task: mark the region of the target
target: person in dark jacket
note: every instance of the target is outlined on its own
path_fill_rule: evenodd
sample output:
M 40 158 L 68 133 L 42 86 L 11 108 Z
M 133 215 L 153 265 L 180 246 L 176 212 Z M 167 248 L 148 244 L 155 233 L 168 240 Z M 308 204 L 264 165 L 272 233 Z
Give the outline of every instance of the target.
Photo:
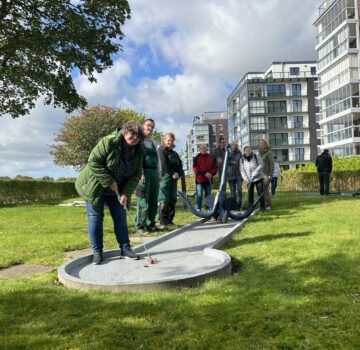
M 218 169 L 219 183 L 221 180 L 222 173 L 223 169 L 223 165 L 225 156 L 225 149 L 226 143 L 225 139 L 220 139 L 219 142 L 219 146 L 213 150 L 211 154 L 214 159 L 215 157 L 217 167 Z
M 321 154 L 317 156 L 315 164 L 317 167 L 318 176 L 320 188 L 319 191 L 320 191 L 320 195 L 329 195 L 329 189 L 330 177 L 332 169 L 332 158 L 327 149 L 325 149 Z
M 217 170 L 215 159 L 209 155 L 206 143 L 200 146 L 200 153 L 194 157 L 193 162 L 193 170 L 195 174 L 196 190 L 196 209 L 201 211 L 202 205 L 202 196 L 205 191 L 205 198 L 211 194 L 212 186 L 212 177 L 216 174 Z
M 139 257 L 131 250 L 126 219 L 126 207 L 128 207 L 130 202 L 130 197 L 136 186 L 141 176 L 143 157 L 143 147 L 141 143 L 144 137 L 143 131 L 141 125 L 137 122 L 131 121 L 124 124 L 121 129 L 101 139 L 91 152 L 87 164 L 80 174 L 75 184 L 77 191 L 86 201 L 88 220 L 88 228 L 89 236 L 93 251 L 93 264 L 101 264 L 103 260 L 103 227 L 104 209 L 105 203 L 108 207 L 114 223 L 114 229 L 116 238 L 120 248 L 122 257 L 137 260 Z
M 159 220 L 160 224 L 159 228 L 164 229 L 168 226 L 176 226 L 173 222 L 175 214 L 175 208 L 177 200 L 177 181 L 184 175 L 183 171 L 182 162 L 178 154 L 173 149 L 175 146 L 175 135 L 172 133 L 167 133 L 163 136 L 162 145 L 158 150 L 159 157 L 161 168 L 160 172 L 161 176 L 158 201 Z
M 231 151 L 228 160 L 227 174 L 227 178 L 229 186 L 231 193 L 231 197 L 236 200 L 238 209 L 242 208 L 241 207 L 242 197 L 242 176 L 240 170 L 240 160 L 242 156 L 241 152 L 238 148 L 238 144 L 236 140 L 231 143 Z
M 159 167 L 160 167 L 157 150 L 158 146 L 152 138 L 152 136 L 155 126 L 155 121 L 152 119 L 146 119 L 143 124 L 143 128 L 145 136 L 144 143 L 144 155 L 142 175 L 136 189 L 137 201 L 137 210 L 135 220 L 136 227 L 138 233 L 153 232 L 158 230 L 155 224 L 155 219 L 157 212 L 157 206 L 159 187 Z

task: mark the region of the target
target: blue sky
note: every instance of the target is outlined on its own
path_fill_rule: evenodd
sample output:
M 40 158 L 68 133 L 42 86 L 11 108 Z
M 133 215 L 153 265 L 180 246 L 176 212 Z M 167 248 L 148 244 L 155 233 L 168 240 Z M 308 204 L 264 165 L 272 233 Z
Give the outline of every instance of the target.
M 90 84 L 85 77 L 77 76 L 75 82 L 79 92 L 87 98 L 90 106 L 101 104 L 113 107 L 132 108 L 156 120 L 158 130 L 176 132 L 178 151 L 190 129 L 193 117 L 205 111 L 226 110 L 226 98 L 246 72 L 262 70 L 273 61 L 300 60 L 316 60 L 314 22 L 318 13 L 317 9 L 322 1 L 306 0 L 190 0 L 129 0 L 133 17 L 122 27 L 126 37 L 122 43 L 124 51 L 115 57 L 114 66 L 99 75 L 97 84 Z M 0 117 L 0 175 L 13 177 L 19 174 L 36 177 L 49 176 L 57 178 L 61 176 L 77 176 L 73 170 L 54 166 L 49 147 L 53 142 L 54 135 L 61 127 L 67 115 L 64 111 L 43 105 L 41 99 L 29 116 L 14 120 L 7 116 Z

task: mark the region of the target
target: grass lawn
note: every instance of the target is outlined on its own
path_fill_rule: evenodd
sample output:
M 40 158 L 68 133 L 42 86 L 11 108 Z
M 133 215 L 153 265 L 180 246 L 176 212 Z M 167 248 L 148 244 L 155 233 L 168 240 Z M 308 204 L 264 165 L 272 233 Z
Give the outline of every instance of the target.
M 322 197 L 279 192 L 274 199 L 273 210 L 255 216 L 229 243 L 225 250 L 233 257 L 234 274 L 228 278 L 209 281 L 198 288 L 173 290 L 143 294 L 130 293 L 114 294 L 102 292 L 85 292 L 67 289 L 55 283 L 56 272 L 42 274 L 31 278 L 0 280 L 0 349 L 243 349 L 360 349 L 360 199 L 348 197 Z M 30 205 L 0 207 L 0 267 L 4 268 L 21 262 L 57 265 L 63 264 L 65 251 L 88 247 L 85 207 L 56 207 L 49 203 Z M 105 237 L 106 248 L 117 247 L 111 229 L 111 221 L 107 217 Z M 175 222 L 186 223 L 196 220 L 188 212 L 178 209 Z

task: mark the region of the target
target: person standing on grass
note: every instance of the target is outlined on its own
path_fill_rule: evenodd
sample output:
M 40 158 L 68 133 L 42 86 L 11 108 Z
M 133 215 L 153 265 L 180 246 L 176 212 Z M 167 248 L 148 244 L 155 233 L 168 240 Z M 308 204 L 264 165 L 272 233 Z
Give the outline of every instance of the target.
M 329 195 L 330 180 L 330 176 L 332 171 L 332 158 L 330 154 L 328 149 L 324 149 L 324 150 L 321 155 L 317 156 L 315 164 L 317 167 L 318 176 L 320 188 L 319 187 L 320 195 Z
M 206 143 L 200 146 L 200 153 L 194 157 L 193 162 L 193 170 L 195 174 L 196 190 L 196 209 L 201 211 L 202 205 L 202 200 L 203 194 L 205 191 L 205 197 L 211 195 L 212 185 L 212 177 L 216 174 L 217 170 L 215 159 L 209 155 Z
M 177 199 L 177 181 L 184 175 L 183 171 L 182 162 L 177 152 L 173 150 L 175 147 L 175 135 L 172 133 L 167 133 L 163 136 L 162 145 L 158 150 L 161 172 L 160 170 L 161 177 L 158 201 L 159 220 L 160 224 L 159 228 L 164 229 L 168 226 L 176 226 L 173 222 L 175 214 L 175 210 Z
M 87 208 L 89 236 L 93 251 L 93 264 L 101 264 L 103 261 L 103 227 L 104 209 L 105 203 L 108 207 L 114 223 L 114 230 L 117 241 L 121 250 L 121 257 L 136 260 L 140 257 L 135 254 L 131 248 L 128 233 L 128 229 L 126 219 L 126 208 L 130 203 L 130 197 L 136 186 L 141 176 L 143 160 L 143 148 L 141 141 L 145 138 L 141 124 L 135 121 L 131 121 L 124 124 L 121 129 L 101 139 L 91 152 L 87 164 L 80 174 L 75 184 L 77 192 L 85 199 Z
M 248 188 L 248 202 L 249 208 L 254 202 L 254 187 L 256 187 L 259 197 L 263 192 L 263 172 L 262 168 L 263 164 L 260 156 L 257 156 L 252 150 L 250 146 L 246 146 L 244 149 L 244 153 L 240 161 L 240 170 L 243 179 L 246 183 Z M 260 200 L 260 204 L 261 210 L 265 210 L 265 201 L 263 195 Z
M 221 182 L 221 178 L 223 169 L 223 165 L 225 157 L 225 153 L 226 151 L 225 149 L 226 143 L 225 139 L 221 138 L 220 140 L 219 138 L 219 146 L 213 150 L 212 154 L 211 154 L 214 159 L 215 159 L 216 163 L 218 169 L 219 183 Z
M 137 210 L 135 220 L 136 227 L 138 233 L 153 232 L 158 230 L 155 224 L 155 219 L 157 211 L 157 205 L 159 189 L 159 175 L 160 177 L 159 168 L 159 159 L 157 151 L 157 145 L 152 138 L 152 136 L 155 126 L 155 121 L 152 119 L 146 119 L 143 124 L 143 128 L 145 137 L 144 142 L 144 155 L 142 175 L 136 189 L 137 201 Z
M 263 139 L 261 139 L 259 145 L 259 153 L 261 157 L 263 164 L 263 173 L 264 179 L 263 184 L 263 188 L 265 200 L 265 208 L 268 210 L 272 209 L 271 208 L 271 198 L 270 191 L 269 189 L 274 170 L 274 161 L 273 154 L 269 145 L 267 141 Z
M 275 196 L 277 185 L 278 177 L 281 177 L 281 173 L 279 163 L 277 162 L 277 158 L 278 157 L 274 156 L 274 172 L 271 181 L 271 188 L 272 196 Z
M 235 199 L 237 203 L 237 209 L 241 209 L 242 199 L 242 178 L 240 170 L 240 160 L 242 156 L 241 152 L 238 148 L 238 144 L 236 140 L 231 143 L 231 151 L 228 160 L 227 174 L 227 178 L 229 185 L 231 193 L 231 197 Z

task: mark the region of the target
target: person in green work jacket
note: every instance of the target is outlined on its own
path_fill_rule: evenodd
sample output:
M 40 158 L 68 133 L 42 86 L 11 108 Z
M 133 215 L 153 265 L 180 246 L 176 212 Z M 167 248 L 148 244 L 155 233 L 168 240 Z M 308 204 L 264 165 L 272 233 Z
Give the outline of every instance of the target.
M 121 251 L 121 257 L 136 260 L 139 258 L 132 250 L 130 244 L 126 219 L 126 210 L 125 208 L 129 206 L 131 194 L 135 189 L 141 176 L 143 159 L 143 147 L 141 142 L 144 138 L 143 130 L 141 124 L 135 121 L 131 121 L 124 124 L 121 129 L 101 139 L 91 152 L 87 164 L 80 174 L 75 184 L 77 191 L 86 201 L 88 220 L 88 228 L 89 236 L 93 251 L 93 264 L 101 264 L 103 261 L 103 227 L 104 209 L 105 203 L 108 207 L 114 223 L 114 227 L 115 235 Z
M 145 137 L 144 142 L 144 149 L 143 172 L 136 190 L 137 200 L 137 209 L 135 221 L 137 230 L 138 233 L 153 232 L 159 230 L 155 225 L 155 219 L 157 211 L 157 207 L 159 188 L 159 159 L 157 151 L 157 145 L 151 137 L 155 127 L 155 121 L 152 119 L 146 119 L 143 124 L 143 128 Z
M 183 175 L 182 163 L 178 154 L 173 149 L 175 146 L 175 135 L 172 133 L 167 133 L 163 136 L 162 145 L 158 150 L 159 157 L 161 168 L 161 177 L 158 201 L 158 205 L 160 229 L 164 229 L 168 226 L 176 226 L 173 222 L 175 214 L 175 207 L 177 199 L 177 182 Z

